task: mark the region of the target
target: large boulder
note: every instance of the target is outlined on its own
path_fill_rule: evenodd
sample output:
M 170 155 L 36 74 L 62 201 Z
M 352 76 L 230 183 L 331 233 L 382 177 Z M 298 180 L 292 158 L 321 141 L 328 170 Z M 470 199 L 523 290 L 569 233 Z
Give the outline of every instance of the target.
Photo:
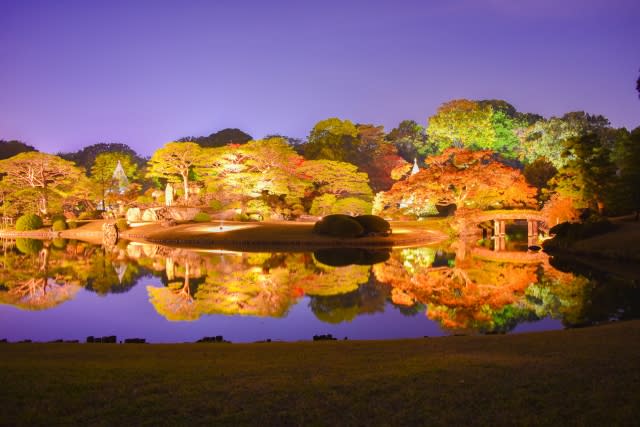
M 142 213 L 139 207 L 132 207 L 134 208 L 129 208 L 126 214 L 126 218 L 129 223 L 138 222 L 142 221 Z
M 153 209 L 147 209 L 143 212 L 142 217 L 142 221 L 149 222 L 154 222 L 158 220 L 157 212 Z

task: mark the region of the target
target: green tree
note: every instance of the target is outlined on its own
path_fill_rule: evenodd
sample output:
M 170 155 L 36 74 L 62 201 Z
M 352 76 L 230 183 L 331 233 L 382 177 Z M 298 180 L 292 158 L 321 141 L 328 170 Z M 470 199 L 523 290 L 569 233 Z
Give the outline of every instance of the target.
M 147 174 L 148 177 L 164 178 L 170 181 L 182 181 L 185 204 L 189 202 L 189 180 L 194 168 L 202 163 L 202 149 L 198 144 L 191 142 L 171 142 L 164 145 L 164 147 L 156 151 L 151 158 L 148 163 L 149 168 Z
M 413 120 L 403 120 L 398 126 L 390 131 L 386 136 L 386 140 L 393 144 L 396 148 L 399 155 L 407 162 L 412 162 L 417 158 L 421 160 L 427 155 L 434 154 L 431 150 L 431 146 L 427 142 L 427 138 L 425 128 Z
M 120 162 L 128 178 L 135 179 L 137 170 L 137 165 L 133 160 L 131 154 L 124 152 L 105 152 L 97 155 L 91 169 L 90 179 L 95 182 L 99 191 L 99 196 L 102 201 L 102 206 L 105 206 L 105 197 L 108 192 L 113 189 L 114 185 L 113 178 L 114 171 L 119 161 Z
M 304 154 L 306 159 L 322 159 L 340 161 L 347 161 L 354 151 L 357 144 L 358 134 L 358 130 L 354 124 L 348 120 L 341 120 L 338 118 L 330 118 L 321 121 L 316 124 L 312 130 L 304 147 Z
M 297 170 L 313 183 L 315 191 L 320 194 L 333 194 L 340 197 L 354 196 L 364 199 L 370 199 L 373 195 L 372 191 L 368 184 L 368 177 L 366 173 L 359 172 L 357 167 L 349 163 L 327 160 L 310 160 L 304 162 Z
M 592 115 L 582 112 L 570 112 L 559 118 L 553 117 L 548 120 L 540 120 L 528 128 L 522 133 L 519 159 L 526 164 L 531 163 L 539 158 L 544 158 L 558 170 L 567 164 L 574 156 L 570 153 L 566 153 L 565 143 L 568 139 L 578 137 L 594 132 L 599 132 L 609 127 L 609 121 L 603 116 Z
M 608 194 L 615 186 L 616 176 L 616 167 L 612 159 L 612 148 L 618 135 L 617 131 L 610 129 L 602 132 L 593 132 L 566 140 L 564 144 L 566 156 L 571 158 L 561 170 L 555 180 L 559 191 L 564 191 L 570 194 L 575 191 L 573 196 L 584 201 L 588 206 L 597 208 L 599 212 L 603 211 Z
M 430 143 L 438 153 L 448 148 L 492 149 L 496 138 L 493 120 L 492 121 L 493 111 L 490 105 L 482 106 L 476 102 L 464 99 L 449 101 L 440 106 L 436 114 L 429 118 L 427 131 Z

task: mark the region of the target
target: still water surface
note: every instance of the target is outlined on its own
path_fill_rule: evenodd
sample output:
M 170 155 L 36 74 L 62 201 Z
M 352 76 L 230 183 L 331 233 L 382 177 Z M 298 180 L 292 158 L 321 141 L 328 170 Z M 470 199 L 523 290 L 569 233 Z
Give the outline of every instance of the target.
M 490 241 L 485 246 L 461 242 L 381 252 L 337 249 L 303 253 L 196 252 L 178 248 L 122 242 L 112 250 L 78 241 L 4 240 L 0 257 L 0 339 L 41 341 L 81 339 L 91 336 L 115 335 L 120 339 L 139 337 L 151 342 L 193 342 L 205 336 L 221 335 L 232 343 L 266 340 L 310 340 L 314 335 L 330 334 L 339 339 L 391 339 L 455 334 L 510 333 L 589 325 L 607 320 L 637 317 L 639 313 L 638 284 L 632 279 L 589 273 L 575 274 L 565 267 L 555 268 L 556 262 L 543 253 L 532 253 L 515 241 L 502 252 L 493 251 Z

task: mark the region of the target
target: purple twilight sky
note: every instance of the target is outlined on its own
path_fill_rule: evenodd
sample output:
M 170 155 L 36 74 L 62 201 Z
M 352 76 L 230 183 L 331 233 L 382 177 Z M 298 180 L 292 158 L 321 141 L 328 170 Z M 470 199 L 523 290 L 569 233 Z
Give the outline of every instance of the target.
M 123 142 L 147 156 L 164 143 L 186 135 L 206 135 L 226 127 L 239 127 L 257 138 L 273 132 L 304 138 L 317 121 L 334 115 L 357 122 L 383 124 L 388 131 L 404 118 L 424 124 L 442 102 L 457 98 L 508 100 L 521 111 L 551 116 L 577 110 L 606 115 L 614 126 L 633 128 L 640 125 L 640 101 L 634 85 L 640 70 L 640 2 L 636 0 L 574 0 L 272 1 L 140 1 L 0 0 L 0 139 L 20 139 L 46 152 L 72 151 L 96 142 Z

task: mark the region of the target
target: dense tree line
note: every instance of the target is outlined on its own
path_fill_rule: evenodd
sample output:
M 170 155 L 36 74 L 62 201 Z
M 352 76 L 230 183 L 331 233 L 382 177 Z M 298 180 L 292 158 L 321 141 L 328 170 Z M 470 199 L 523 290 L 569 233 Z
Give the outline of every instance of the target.
M 197 206 L 212 210 L 233 209 L 242 216 L 293 218 L 304 214 L 359 213 L 371 211 L 374 195 L 384 208 L 413 217 L 434 214 L 436 206 L 449 203 L 466 204 L 457 194 L 464 186 L 461 176 L 486 189 L 499 182 L 498 175 L 518 177 L 518 188 L 526 188 L 525 194 L 536 194 L 537 205 L 569 206 L 573 209 L 590 208 L 606 214 L 618 214 L 640 210 L 640 130 L 614 129 L 605 117 L 577 111 L 546 119 L 536 114 L 520 112 L 506 101 L 458 99 L 443 103 L 424 125 L 405 119 L 387 133 L 382 126 L 334 118 L 319 121 L 311 130 L 305 141 L 274 135 L 257 140 L 239 129 L 224 129 L 208 136 L 184 138 L 164 145 L 149 158 L 142 157 L 127 145 L 118 143 L 98 143 L 71 153 L 45 154 L 20 141 L 0 141 L 0 201 L 4 215 L 15 215 L 24 211 L 45 214 L 62 210 L 89 211 L 105 207 L 162 203 L 166 184 L 174 185 L 176 203 Z M 483 196 L 482 208 L 510 205 L 504 194 L 493 194 L 494 200 Z M 454 162 L 462 158 L 493 165 L 474 175 L 473 169 Z M 417 207 L 402 208 L 410 194 L 423 197 Z M 114 171 L 118 163 L 127 176 L 126 182 L 115 183 Z M 442 156 L 454 161 L 448 165 Z M 417 165 L 424 171 L 416 174 Z

